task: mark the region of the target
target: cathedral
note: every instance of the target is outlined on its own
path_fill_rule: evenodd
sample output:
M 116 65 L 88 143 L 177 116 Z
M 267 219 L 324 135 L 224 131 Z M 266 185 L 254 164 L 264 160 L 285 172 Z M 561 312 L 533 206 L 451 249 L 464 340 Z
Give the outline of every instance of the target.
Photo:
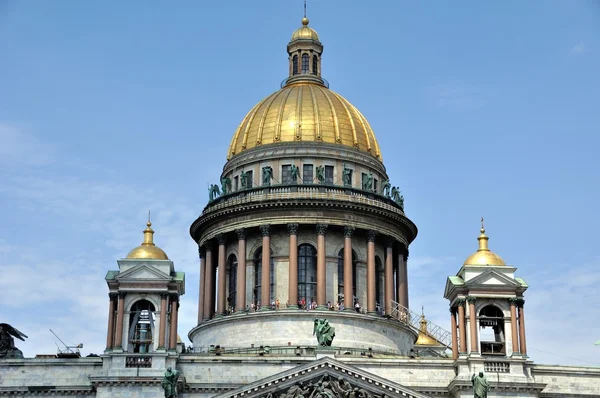
M 232 138 L 218 182 L 210 185 L 207 204 L 190 226 L 190 236 L 198 245 L 200 282 L 196 327 L 189 331 L 178 331 L 179 298 L 186 292 L 186 277 L 155 243 L 153 224 L 148 220 L 141 245 L 128 252 L 106 276 L 108 317 L 105 352 L 98 357 L 18 358 L 17 354 L 0 356 L 0 396 L 20 397 L 39 396 L 154 397 L 293 398 L 474 397 L 474 386 L 482 379 L 488 397 L 600 397 L 600 368 L 538 365 L 527 354 L 526 292 L 529 286 L 513 267 L 490 249 L 483 219 L 473 252 L 446 281 L 444 295 L 449 305 L 448 323 L 435 325 L 409 303 L 409 249 L 419 230 L 404 211 L 404 198 L 388 176 L 375 133 L 362 113 L 341 95 L 329 89 L 329 82 L 322 77 L 323 43 L 305 16 L 287 44 L 289 72 L 279 89 L 259 102 L 243 117 Z M 180 337 L 186 332 L 190 345 Z

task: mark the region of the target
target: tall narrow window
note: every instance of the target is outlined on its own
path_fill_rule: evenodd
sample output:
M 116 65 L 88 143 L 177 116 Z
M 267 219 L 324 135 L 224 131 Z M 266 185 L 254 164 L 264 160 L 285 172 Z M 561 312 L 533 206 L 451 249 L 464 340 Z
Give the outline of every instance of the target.
M 480 310 L 479 317 L 479 335 L 481 351 L 481 355 L 506 355 L 505 342 L 504 317 L 503 311 L 493 305 L 487 305 Z
M 312 72 L 314 75 L 318 75 L 318 59 L 317 55 L 313 55 L 313 68 Z
M 256 251 L 254 260 L 255 266 L 255 284 L 253 300 L 256 306 L 261 299 L 262 285 L 262 247 L 259 247 Z M 274 287 L 274 262 L 273 257 L 271 252 L 270 265 L 270 301 L 273 301 L 275 296 Z M 264 303 L 260 302 L 261 306 L 268 306 L 272 303 Z
M 302 179 L 304 184 L 312 184 L 313 182 L 313 165 L 311 164 L 306 164 L 304 165 L 303 166 L 303 175 Z
M 328 184 L 333 184 L 334 180 L 334 166 L 325 166 L 325 183 Z
M 298 55 L 294 55 L 292 59 L 292 63 L 293 75 L 297 75 L 298 73 Z
M 155 317 L 154 313 L 155 309 L 153 304 L 146 300 L 142 299 L 134 303 L 130 310 L 129 334 L 128 339 L 129 342 L 127 351 L 135 353 L 147 353 L 153 350 L 154 323 Z
M 307 54 L 302 54 L 302 73 L 304 74 L 309 73 L 309 55 Z
M 232 254 L 229 256 L 228 263 L 228 296 L 227 300 L 228 302 L 228 306 L 227 311 L 231 310 L 235 311 L 237 287 L 237 270 L 238 264 L 236 256 Z M 243 309 L 237 309 L 242 311 Z
M 378 180 L 374 178 L 373 181 L 373 191 L 376 192 L 377 192 L 378 186 Z
M 291 165 L 283 165 L 282 168 L 281 178 L 282 180 L 282 184 L 290 184 L 292 183 L 291 172 Z
M 317 284 L 316 277 L 316 249 L 311 245 L 307 244 L 303 244 L 298 247 L 298 299 L 305 302 L 307 305 L 316 299 Z
M 253 187 L 253 171 L 249 171 L 245 173 L 247 177 L 246 180 L 246 188 L 249 189 Z
M 344 296 L 344 249 L 341 249 L 338 254 L 338 302 L 344 301 L 345 306 L 350 306 L 347 308 L 353 308 L 354 302 L 354 298 L 356 295 L 356 254 L 354 250 L 352 250 L 352 288 L 353 296 L 347 300 Z
M 237 191 L 238 190 L 239 182 L 239 176 L 235 176 L 234 179 L 234 191 Z
M 383 288 L 382 290 L 384 272 L 382 262 L 379 256 L 376 256 L 375 259 L 376 279 L 375 277 L 376 291 L 376 309 L 378 313 L 382 313 L 383 307 L 384 309 L 384 305 Z

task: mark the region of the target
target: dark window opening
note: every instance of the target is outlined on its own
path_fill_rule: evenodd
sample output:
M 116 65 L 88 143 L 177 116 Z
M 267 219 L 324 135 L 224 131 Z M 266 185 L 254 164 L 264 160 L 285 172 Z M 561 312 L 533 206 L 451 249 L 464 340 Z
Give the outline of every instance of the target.
M 505 346 L 504 313 L 497 307 L 492 305 L 487 305 L 479 312 L 479 334 L 481 350 L 481 355 L 505 355 L 506 351 Z
M 334 180 L 334 166 L 325 166 L 325 183 L 328 184 L 333 184 Z
M 139 300 L 131 306 L 130 313 L 129 334 L 128 338 L 129 342 L 128 348 L 128 352 L 139 353 L 147 353 L 153 351 L 153 340 L 155 324 L 155 308 L 153 304 L 146 300 Z M 167 311 L 167 308 L 161 308 L 161 311 Z
M 235 176 L 234 179 L 234 191 L 237 191 L 238 190 L 239 182 L 239 176 Z
M 313 55 L 313 68 L 312 72 L 314 75 L 318 75 L 318 59 L 317 55 Z
M 374 178 L 373 181 L 373 191 L 376 192 L 377 192 L 378 186 L 378 180 Z
M 282 175 L 281 173 L 282 183 L 285 184 L 292 184 L 291 165 L 283 165 L 282 168 Z
M 307 54 L 302 54 L 302 73 L 305 74 L 309 72 L 309 55 Z
M 304 165 L 303 166 L 303 175 L 302 179 L 304 184 L 312 184 L 313 182 L 313 165 L 311 164 L 306 164 Z
M 294 55 L 292 59 L 292 63 L 293 73 L 291 74 L 296 75 L 298 74 L 298 55 Z
M 253 187 L 253 171 L 250 171 L 246 172 L 246 188 L 248 189 Z
M 316 249 L 311 245 L 307 244 L 303 244 L 298 247 L 298 299 L 300 303 L 304 302 L 308 306 L 312 301 L 316 300 L 317 283 L 316 272 Z
M 227 297 L 228 306 L 227 311 L 233 312 L 236 310 L 237 286 L 237 272 L 238 264 L 236 256 L 232 254 L 229 256 L 228 263 L 228 299 Z
M 375 256 L 375 264 L 376 276 L 375 280 L 376 288 L 375 296 L 376 300 L 376 310 L 379 314 L 383 314 L 384 303 L 384 299 L 383 295 L 384 291 L 383 287 L 384 279 L 384 271 L 383 267 L 382 262 L 379 256 Z

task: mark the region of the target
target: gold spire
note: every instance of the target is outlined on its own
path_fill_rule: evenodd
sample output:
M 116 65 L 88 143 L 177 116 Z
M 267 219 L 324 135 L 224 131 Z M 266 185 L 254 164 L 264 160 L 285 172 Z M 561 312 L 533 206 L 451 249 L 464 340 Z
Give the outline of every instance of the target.
M 422 345 L 437 346 L 441 345 L 435 338 L 431 337 L 427 330 L 427 326 L 428 322 L 425 318 L 423 305 L 422 308 L 422 313 L 421 315 L 419 333 L 415 345 Z
M 479 246 L 478 250 L 470 256 L 467 259 L 464 263 L 464 265 L 484 265 L 501 266 L 506 265 L 504 261 L 500 256 L 493 252 L 489 250 L 488 244 L 489 238 L 485 233 L 484 222 L 484 217 L 481 217 L 481 225 L 480 234 L 478 238 Z
M 143 243 L 139 246 L 130 251 L 126 258 L 131 259 L 149 259 L 168 260 L 168 257 L 165 252 L 154 244 L 153 240 L 153 236 L 155 231 L 151 228 L 152 224 L 150 220 L 150 210 L 148 214 L 147 228 L 143 232 L 144 236 Z

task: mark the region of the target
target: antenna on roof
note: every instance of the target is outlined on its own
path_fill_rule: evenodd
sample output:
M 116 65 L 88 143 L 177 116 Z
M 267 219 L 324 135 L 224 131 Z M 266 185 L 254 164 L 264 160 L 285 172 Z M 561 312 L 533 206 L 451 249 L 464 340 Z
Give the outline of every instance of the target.
M 65 348 L 61 349 L 55 341 L 55 343 L 57 346 L 57 358 L 80 358 L 81 356 L 79 349 L 84 347 L 82 343 L 75 346 L 68 346 L 56 333 L 49 329 L 52 334 L 63 344 Z

